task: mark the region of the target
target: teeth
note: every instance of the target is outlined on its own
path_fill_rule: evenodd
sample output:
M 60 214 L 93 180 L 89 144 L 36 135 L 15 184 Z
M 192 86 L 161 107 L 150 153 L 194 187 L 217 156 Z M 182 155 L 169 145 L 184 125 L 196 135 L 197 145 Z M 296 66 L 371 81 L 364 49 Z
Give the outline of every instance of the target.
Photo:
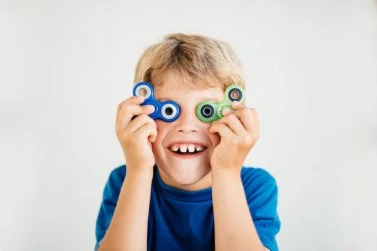
M 191 144 L 189 145 L 188 146 L 188 151 L 192 153 L 193 152 L 195 151 L 195 146 Z
M 187 145 L 181 145 L 180 147 L 180 151 L 184 153 L 187 151 Z
M 199 145 L 191 144 L 175 144 L 170 147 L 171 151 L 176 152 L 180 151 L 182 153 L 191 152 L 189 153 L 200 152 L 204 150 L 204 149 L 205 148 Z

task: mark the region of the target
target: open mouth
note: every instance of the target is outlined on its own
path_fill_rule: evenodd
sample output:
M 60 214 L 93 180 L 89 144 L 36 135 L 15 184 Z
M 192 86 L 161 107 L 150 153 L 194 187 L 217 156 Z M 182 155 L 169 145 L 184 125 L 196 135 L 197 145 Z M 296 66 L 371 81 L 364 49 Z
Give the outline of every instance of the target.
M 174 144 L 169 147 L 169 149 L 170 151 L 176 154 L 183 155 L 193 155 L 201 153 L 206 150 L 206 147 L 202 145 L 196 144 Z

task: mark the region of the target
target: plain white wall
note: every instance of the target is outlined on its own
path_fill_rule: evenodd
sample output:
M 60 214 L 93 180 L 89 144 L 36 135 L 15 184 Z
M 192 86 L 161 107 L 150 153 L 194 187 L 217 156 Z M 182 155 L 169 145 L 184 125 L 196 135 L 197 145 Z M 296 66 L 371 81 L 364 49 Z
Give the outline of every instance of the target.
M 114 122 L 117 104 L 130 95 L 135 64 L 146 46 L 161 40 L 165 34 L 173 32 L 200 33 L 224 40 L 232 45 L 244 65 L 248 84 L 248 103 L 258 109 L 261 119 L 261 138 L 247 159 L 247 164 L 264 167 L 274 175 L 280 187 L 279 210 L 282 226 L 278 239 L 281 250 L 348 250 L 377 250 L 377 205 L 376 201 L 377 135 L 377 2 L 372 0 L 270 1 L 121 1 L 114 0 L 102 1 L 77 0 L 63 1 L 2 1 L 0 3 L 0 202 L 0 250 L 92 250 L 94 246 L 94 228 L 104 185 L 111 170 L 124 162 L 114 131 Z

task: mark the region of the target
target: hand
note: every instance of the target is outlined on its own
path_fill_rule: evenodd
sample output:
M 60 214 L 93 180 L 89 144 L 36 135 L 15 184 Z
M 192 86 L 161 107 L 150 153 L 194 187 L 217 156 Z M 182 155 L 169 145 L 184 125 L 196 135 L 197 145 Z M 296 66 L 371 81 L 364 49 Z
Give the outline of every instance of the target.
M 220 142 L 215 148 L 211 157 L 211 164 L 212 170 L 231 170 L 240 171 L 248 153 L 255 144 L 259 137 L 259 119 L 256 109 L 244 107 L 244 105 L 234 101 L 232 104 L 234 111 L 227 113 L 224 117 L 219 120 L 212 122 L 208 132 L 213 133 L 218 133 L 221 137 Z
M 137 167 L 137 171 L 153 171 L 153 167 L 155 163 L 155 159 L 152 151 L 151 142 L 156 141 L 157 131 L 157 127 L 155 121 L 147 115 L 154 111 L 154 107 L 149 105 L 143 106 L 139 105 L 144 101 L 144 97 L 138 96 L 132 96 L 118 105 L 116 120 L 116 134 L 121 145 L 126 159 L 127 167 L 127 171 L 134 171 L 131 169 Z

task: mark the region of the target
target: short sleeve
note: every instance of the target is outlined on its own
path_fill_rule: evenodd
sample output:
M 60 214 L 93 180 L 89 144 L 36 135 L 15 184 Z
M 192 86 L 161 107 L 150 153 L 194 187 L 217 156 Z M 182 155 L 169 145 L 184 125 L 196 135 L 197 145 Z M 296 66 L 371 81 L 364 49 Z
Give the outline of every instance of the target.
M 95 250 L 98 249 L 105 234 L 109 226 L 113 216 L 118 199 L 119 195 L 125 176 L 125 167 L 124 165 L 117 168 L 112 171 L 106 184 L 103 193 L 102 200 L 96 222 L 96 227 L 95 231 L 96 239 Z
M 249 208 L 252 218 L 260 239 L 265 247 L 272 251 L 278 251 L 278 246 L 276 240 L 276 236 L 280 229 L 281 224 L 277 213 L 278 197 L 278 188 L 275 179 L 266 171 L 260 168 L 243 168 L 242 173 L 242 179 Z

